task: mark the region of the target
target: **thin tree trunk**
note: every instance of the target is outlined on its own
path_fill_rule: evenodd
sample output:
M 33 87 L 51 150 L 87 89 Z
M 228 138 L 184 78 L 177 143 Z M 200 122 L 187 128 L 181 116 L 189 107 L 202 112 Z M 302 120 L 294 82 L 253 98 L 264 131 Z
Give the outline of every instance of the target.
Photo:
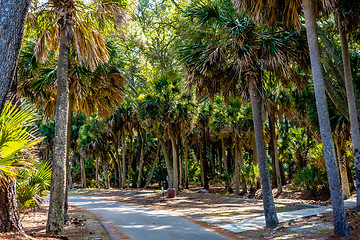
M 209 185 L 208 172 L 208 167 L 207 154 L 207 150 L 206 133 L 206 129 L 204 126 L 202 129 L 202 135 L 203 141 L 202 139 L 203 145 L 203 163 L 204 181 L 204 187 L 205 189 L 209 189 Z
M 170 159 L 170 155 L 167 147 L 163 139 L 161 138 L 159 138 L 160 143 L 161 147 L 164 157 L 167 171 L 168 177 L 168 186 L 169 188 L 173 188 L 173 171 L 172 164 Z
M 66 162 L 66 175 L 65 177 L 67 185 L 65 191 L 65 200 L 64 217 L 65 221 L 69 221 L 68 210 L 68 199 L 69 183 L 69 179 L 71 179 L 70 168 L 70 153 L 72 137 L 72 121 L 74 100 L 74 96 L 73 94 L 69 94 L 69 109 L 68 114 L 67 139 L 67 143 Z
M 339 168 L 340 172 L 341 182 L 343 196 L 344 198 L 348 198 L 350 195 L 349 180 L 348 182 L 345 156 L 343 153 L 341 146 L 340 139 L 339 139 L 335 137 L 334 140 L 335 140 L 335 144 L 338 156 Z
M 256 141 L 255 134 L 254 132 L 252 139 L 253 158 L 253 163 L 255 166 L 259 166 L 257 152 Z M 261 185 L 260 174 L 257 174 L 256 181 L 256 189 L 262 188 L 261 187 Z
M 225 172 L 227 175 L 229 174 L 228 169 L 226 154 L 226 150 L 224 142 L 224 140 L 225 139 L 221 138 L 222 150 L 223 160 Z
M 0 73 L 0 115 L 3 109 L 11 82 L 13 81 L 16 70 L 18 58 L 22 42 L 24 30 L 26 15 L 28 11 L 30 2 L 29 0 L 20 0 L 16 1 L 12 0 L 2 0 L 0 3 L 0 40 L 1 38 L 0 47 Z
M 67 152 L 68 127 L 69 105 L 69 93 L 68 72 L 70 45 L 69 35 L 71 31 L 71 26 L 66 23 L 65 27 L 61 27 L 59 35 L 60 41 L 60 46 L 57 71 L 57 98 L 55 122 L 54 151 L 52 165 L 51 187 L 50 192 L 50 196 L 49 211 L 46 229 L 47 234 L 60 235 L 64 232 L 64 215 L 66 184 L 66 174 Z
M 8 179 L 6 185 L 5 183 L 1 184 L 0 185 L 0 192 L 1 190 L 0 198 L 0 233 L 9 232 L 23 232 L 22 227 L 20 221 L 17 205 L 16 190 L 16 186 L 15 181 Z
M 175 191 L 175 197 L 178 193 L 179 188 L 178 181 L 178 153 L 177 148 L 176 137 L 172 135 L 170 136 L 172 145 L 173 161 L 173 183 Z
M 95 179 L 97 186 L 95 187 L 99 188 L 100 184 L 99 179 L 99 160 L 97 156 L 96 158 L 96 170 Z
M 121 184 L 120 186 L 122 190 L 124 188 L 126 184 L 125 180 L 126 172 L 126 144 L 125 146 L 126 142 L 126 136 L 124 132 L 122 135 L 122 177 Z
M 130 187 L 131 177 L 132 170 L 133 158 L 133 142 L 132 131 L 131 129 L 130 140 L 130 153 L 129 157 L 128 170 L 128 187 Z
M 84 188 L 85 190 L 86 186 L 86 177 L 85 162 L 84 158 L 80 157 L 80 166 L 81 176 L 82 188 Z
M 119 140 L 115 140 L 114 144 L 115 152 L 115 157 L 112 158 L 114 158 L 115 168 L 115 178 L 116 186 L 120 188 L 121 188 L 122 184 L 122 179 L 121 170 L 120 161 L 119 144 Z
M 279 195 L 282 191 L 282 185 L 281 180 L 280 169 L 278 153 L 278 147 L 276 129 L 276 121 L 274 113 L 272 112 L 269 117 L 269 121 L 270 129 L 271 140 L 272 144 L 271 143 L 272 148 L 271 153 L 272 153 L 273 163 L 273 173 L 275 173 L 274 176 L 276 182 L 276 186 L 278 191 L 277 194 Z
M 244 165 L 243 146 L 241 144 L 241 140 L 239 143 L 239 161 L 238 165 L 239 163 L 240 172 L 244 170 Z M 247 186 L 245 181 L 241 181 L 243 186 L 243 193 L 246 193 L 247 191 Z M 240 176 L 241 178 L 241 175 Z
M 110 188 L 109 171 L 109 159 L 108 161 L 107 157 L 102 157 L 103 169 L 104 178 L 105 184 L 105 188 L 108 189 Z
M 260 97 L 255 81 L 255 79 L 251 79 L 249 86 L 249 93 L 251 101 L 253 117 L 256 144 L 258 160 L 260 173 L 260 177 L 262 188 L 262 193 L 264 208 L 264 213 L 265 217 L 266 227 L 275 227 L 279 224 L 278 220 L 273 199 L 271 186 L 268 168 L 268 163 L 267 163 L 265 146 L 263 132 L 263 126 L 261 110 Z
M 141 149 L 140 158 L 139 167 L 139 171 L 137 183 L 137 188 L 140 188 L 141 186 L 142 174 L 144 163 L 145 150 L 144 149 L 146 138 L 146 133 L 144 130 L 142 134 L 143 135 L 142 138 Z
M 322 68 L 320 60 L 317 31 L 316 30 L 316 23 L 314 13 L 314 7 L 312 1 L 308 0 L 303 0 L 303 4 L 306 28 L 308 42 L 310 53 L 311 64 L 315 95 L 319 122 L 323 146 L 324 155 L 326 166 L 333 209 L 335 233 L 343 236 L 347 236 L 351 235 L 346 218 L 344 205 L 338 171 L 331 131 L 328 110 L 327 106 L 322 73 Z
M 159 158 L 160 152 L 160 144 L 158 141 L 158 144 L 156 156 L 154 160 L 154 163 L 153 163 L 151 171 L 147 181 L 144 187 L 145 190 L 149 185 L 153 176 L 155 170 L 156 164 Z
M 235 181 L 235 194 L 238 195 L 239 195 L 240 192 L 239 187 L 239 155 L 239 150 L 238 141 L 236 137 L 235 138 L 235 146 L 234 144 L 235 159 L 234 163 L 235 167 L 234 169 L 235 173 L 234 175 Z
M 189 184 L 188 167 L 188 141 L 189 140 L 185 139 L 184 146 L 184 156 L 185 172 L 185 188 L 187 189 L 189 188 Z
M 199 150 L 200 166 L 200 170 L 201 182 L 201 186 L 204 187 L 204 176 L 203 161 L 204 161 L 203 158 L 202 150 L 200 146 L 199 145 Z
M 346 92 L 348 103 L 350 119 L 351 133 L 352 141 L 353 145 L 354 161 L 355 168 L 356 188 L 356 194 L 357 198 L 356 205 L 356 211 L 360 213 L 360 134 L 358 120 L 358 115 L 357 111 L 353 85 L 351 71 L 351 66 L 349 54 L 348 44 L 346 34 L 341 26 L 339 26 L 340 38 L 341 42 L 344 71 Z

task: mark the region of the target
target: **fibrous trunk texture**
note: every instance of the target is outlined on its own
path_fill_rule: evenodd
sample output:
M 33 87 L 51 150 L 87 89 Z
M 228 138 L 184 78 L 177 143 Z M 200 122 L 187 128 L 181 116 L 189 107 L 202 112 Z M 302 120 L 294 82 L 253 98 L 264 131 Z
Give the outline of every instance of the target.
M 16 189 L 16 185 L 14 181 L 8 180 L 8 181 L 5 185 L 4 183 L 0 185 L 0 233 L 9 232 L 18 232 L 22 231 L 22 227 L 20 223 L 20 220 L 17 206 Z
M 26 15 L 28 11 L 30 0 L 2 0 L 0 3 L 0 40 L 0 74 L 0 114 L 4 106 L 10 85 L 14 78 L 16 70 L 18 58 L 22 42 L 24 30 Z
M 54 151 L 52 165 L 51 187 L 50 192 L 50 196 L 49 211 L 46 231 L 48 234 L 59 235 L 63 233 L 64 229 L 64 213 L 65 201 L 66 179 L 67 146 L 68 133 L 69 103 L 69 94 L 68 71 L 70 47 L 69 35 L 70 27 L 67 23 L 65 27 L 61 27 L 59 31 L 60 45 L 57 72 L 57 98 L 55 122 Z
M 266 227 L 275 227 L 279 224 L 278 220 L 273 199 L 271 186 L 265 147 L 263 132 L 263 126 L 261 109 L 260 98 L 260 94 L 255 83 L 255 79 L 251 79 L 249 86 L 249 94 L 250 96 L 252 109 L 254 126 L 256 145 L 257 154 L 260 174 L 260 178 L 262 187 L 262 194 L 264 206 L 264 213 L 265 217 Z
M 159 138 L 160 143 L 162 151 L 164 156 L 167 171 L 168 177 L 167 175 L 168 182 L 168 186 L 169 188 L 173 188 L 173 170 L 172 163 L 171 163 L 169 151 L 166 145 L 164 140 L 161 138 Z
M 333 141 L 331 131 L 328 110 L 325 93 L 322 72 L 322 66 L 321 66 L 316 25 L 313 2 L 310 0 L 303 0 L 303 4 L 306 28 L 308 44 L 309 45 L 311 64 L 312 72 L 318 117 L 323 145 L 324 156 L 328 178 L 333 210 L 335 233 L 344 236 L 349 236 L 350 233 L 346 217 L 339 176 Z

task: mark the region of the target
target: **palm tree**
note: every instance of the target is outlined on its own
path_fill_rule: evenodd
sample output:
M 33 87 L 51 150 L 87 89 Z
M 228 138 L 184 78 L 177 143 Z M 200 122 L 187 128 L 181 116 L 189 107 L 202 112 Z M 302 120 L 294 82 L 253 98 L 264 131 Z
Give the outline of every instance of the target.
M 36 0 L 33 5 L 36 13 L 30 15 L 30 19 L 35 20 L 32 27 L 40 30 L 41 34 L 38 40 L 36 51 L 37 58 L 41 61 L 46 59 L 46 44 L 51 49 L 58 50 L 57 75 L 57 93 L 55 127 L 55 140 L 54 145 L 52 181 L 50 196 L 50 203 L 47 227 L 47 233 L 52 234 L 59 234 L 63 233 L 65 196 L 66 192 L 66 166 L 68 154 L 67 147 L 68 143 L 69 103 L 69 62 L 71 38 L 74 51 L 78 53 L 78 60 L 93 71 L 94 71 L 99 64 L 107 62 L 109 57 L 102 35 L 96 29 L 105 29 L 112 21 L 121 25 L 124 23 L 124 8 L 118 1 L 93 1 L 91 5 L 86 5 L 82 1 L 70 0 L 61 1 L 57 0 L 49 0 L 38 8 Z M 47 23 L 37 21 L 39 17 Z
M 331 131 L 324 87 L 324 83 L 318 43 L 318 37 L 315 18 L 321 13 L 324 18 L 331 9 L 332 1 L 320 1 L 302 0 L 302 7 L 300 1 L 289 1 L 285 2 L 277 1 L 266 1 L 264 5 L 262 1 L 233 0 L 236 9 L 240 11 L 246 11 L 256 23 L 265 23 L 271 26 L 278 26 L 277 19 L 282 19 L 282 23 L 288 28 L 295 28 L 300 29 L 300 19 L 299 17 L 301 9 L 303 8 L 309 49 L 314 87 L 320 127 L 323 144 L 323 149 L 326 162 L 326 166 L 330 188 L 334 219 L 335 233 L 344 236 L 349 236 L 350 232 L 346 218 L 344 205 L 342 197 L 339 177 Z
M 235 95 L 245 90 L 249 91 L 253 113 L 256 146 L 263 192 L 265 218 L 267 227 L 272 227 L 278 225 L 271 189 L 266 158 L 265 144 L 263 136 L 262 117 L 263 86 L 262 81 L 266 81 L 267 72 L 275 73 L 285 84 L 290 80 L 300 80 L 295 70 L 291 67 L 296 60 L 306 59 L 307 53 L 299 42 L 303 42 L 303 34 L 296 32 L 288 32 L 283 30 L 275 32 L 263 32 L 252 23 L 243 15 L 234 13 L 231 3 L 221 4 L 209 3 L 208 5 L 202 4 L 189 7 L 186 13 L 197 25 L 198 30 L 192 31 L 194 41 L 181 49 L 182 58 L 187 68 L 186 78 L 190 86 L 195 86 L 199 94 L 207 94 L 211 99 L 217 93 L 221 93 L 225 96 L 225 100 L 229 98 L 230 94 Z M 209 39 L 206 43 L 203 39 Z
M 15 72 L 23 37 L 25 22 L 26 17 L 30 3 L 30 0 L 22 0 L 17 2 L 10 0 L 5 0 L 0 2 L 0 7 L 2 10 L 0 13 L 0 36 L 1 40 L 0 47 L 1 54 L 0 61 L 0 72 L 2 73 L 0 76 L 0 115 L 3 109 L 11 82 L 14 81 Z
M 337 1 L 338 7 L 336 12 L 341 44 L 343 62 L 344 72 L 344 76 L 346 91 L 347 100 L 349 111 L 350 122 L 353 147 L 354 160 L 355 170 L 356 186 L 357 192 L 356 211 L 360 213 L 360 133 L 359 128 L 358 115 L 355 98 L 353 83 L 352 79 L 350 59 L 348 46 L 347 35 L 352 29 L 356 29 L 359 24 L 360 16 L 360 4 L 357 2 L 352 2 L 344 0 L 339 0 L 341 1 Z
M 2 217 L 0 219 L 0 232 L 18 231 L 22 231 L 22 229 L 18 212 L 16 196 L 16 186 L 15 182 L 18 169 L 20 169 L 25 166 L 29 165 L 36 155 L 36 146 L 42 139 L 37 137 L 38 134 L 33 126 L 36 118 L 32 113 L 31 108 L 26 106 L 22 109 L 18 109 L 17 106 L 13 106 L 9 103 L 6 103 L 0 116 L 1 125 L 0 128 L 0 150 L 1 154 L 0 159 L 0 186 L 2 191 L 0 199 L 0 213 Z

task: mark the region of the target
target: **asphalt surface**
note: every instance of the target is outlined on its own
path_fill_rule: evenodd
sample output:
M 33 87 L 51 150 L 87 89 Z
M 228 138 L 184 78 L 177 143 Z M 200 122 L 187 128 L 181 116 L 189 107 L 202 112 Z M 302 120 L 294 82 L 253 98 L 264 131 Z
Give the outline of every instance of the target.
M 165 211 L 158 211 L 145 208 L 139 206 L 123 204 L 122 203 L 92 199 L 87 196 L 78 196 L 69 196 L 69 204 L 80 207 L 86 210 L 93 212 L 99 219 L 107 231 L 111 239 L 151 240 L 222 240 L 229 239 L 206 228 L 203 228 L 196 224 L 191 222 L 184 218 L 177 216 Z M 121 235 L 122 232 L 126 236 Z

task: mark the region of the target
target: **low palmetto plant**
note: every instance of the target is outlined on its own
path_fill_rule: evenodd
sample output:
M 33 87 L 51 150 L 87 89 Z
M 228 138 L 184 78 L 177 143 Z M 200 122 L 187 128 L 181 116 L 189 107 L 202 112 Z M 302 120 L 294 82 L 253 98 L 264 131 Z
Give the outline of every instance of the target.
M 20 170 L 18 174 L 17 183 L 16 187 L 17 193 L 18 206 L 21 211 L 23 211 L 29 208 L 35 207 L 39 207 L 39 205 L 47 195 L 50 186 L 51 178 L 51 165 L 47 162 L 43 162 L 41 163 L 36 163 L 33 168 L 28 168 Z

